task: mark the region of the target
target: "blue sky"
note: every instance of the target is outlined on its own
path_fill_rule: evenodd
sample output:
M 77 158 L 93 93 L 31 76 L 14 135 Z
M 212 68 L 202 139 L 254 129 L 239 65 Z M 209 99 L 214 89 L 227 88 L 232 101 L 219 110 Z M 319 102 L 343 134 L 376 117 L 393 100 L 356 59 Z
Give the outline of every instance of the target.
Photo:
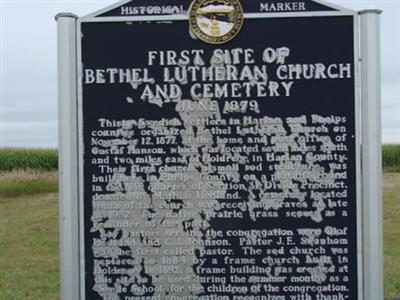
M 0 141 L 0 147 L 8 146 L 21 147 L 57 147 L 57 76 L 56 23 L 53 17 L 59 12 L 72 12 L 80 16 L 87 14 L 116 2 L 105 0 L 69 0 L 64 1 L 44 0 L 40 1 L 30 0 L 0 0 Z M 383 142 L 388 143 L 400 143 L 400 0 L 374 1 L 348 0 L 330 2 L 357 10 L 372 8 L 378 8 L 384 11 L 381 17 L 382 63 L 382 114 Z

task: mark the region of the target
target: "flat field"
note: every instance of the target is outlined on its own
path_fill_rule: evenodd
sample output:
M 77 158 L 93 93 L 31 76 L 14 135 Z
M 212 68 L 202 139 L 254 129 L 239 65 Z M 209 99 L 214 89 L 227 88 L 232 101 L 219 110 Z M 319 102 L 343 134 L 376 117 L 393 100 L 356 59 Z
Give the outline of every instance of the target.
M 400 299 L 400 219 L 399 215 L 400 211 L 400 173 L 385 173 L 384 176 L 384 244 L 385 290 L 385 298 L 390 299 Z
M 57 192 L 57 176 L 55 172 L 20 171 L 15 172 L 0 173 L 0 300 L 36 299 L 59 299 L 58 215 Z M 390 299 L 400 296 L 400 173 L 385 173 L 384 180 L 384 227 L 385 281 L 385 298 Z
M 43 173 L 18 171 L 20 172 L 2 173 L 0 177 L 0 299 L 4 300 L 37 299 L 59 299 L 59 268 L 58 245 L 58 218 L 57 189 L 57 179 L 54 172 L 47 172 Z M 20 186 L 24 186 L 21 191 Z

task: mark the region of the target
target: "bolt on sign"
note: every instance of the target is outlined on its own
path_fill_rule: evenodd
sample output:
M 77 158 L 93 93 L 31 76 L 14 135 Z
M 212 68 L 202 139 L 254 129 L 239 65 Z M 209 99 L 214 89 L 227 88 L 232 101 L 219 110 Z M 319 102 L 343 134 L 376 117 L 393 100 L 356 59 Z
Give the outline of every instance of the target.
M 78 20 L 77 27 L 80 187 L 80 298 L 85 299 L 181 299 L 313 300 L 363 299 L 361 245 L 360 162 L 358 150 L 359 140 L 358 16 L 356 12 L 321 1 L 242 1 L 238 0 L 150 1 L 124 1 Z

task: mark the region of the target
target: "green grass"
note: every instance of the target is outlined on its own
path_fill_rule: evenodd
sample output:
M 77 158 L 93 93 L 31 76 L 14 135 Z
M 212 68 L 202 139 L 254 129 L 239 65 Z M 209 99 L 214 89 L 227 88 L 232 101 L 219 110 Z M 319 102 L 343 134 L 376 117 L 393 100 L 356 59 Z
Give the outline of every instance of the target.
M 12 182 L 0 182 L 0 197 L 14 197 L 22 195 L 29 195 L 41 193 L 52 192 L 57 192 L 58 188 L 58 183 L 51 180 L 30 180 L 32 181 Z
M 58 228 L 57 195 L 53 193 L 10 198 L 0 198 L 0 299 L 5 300 L 36 299 L 59 299 L 59 277 L 58 244 Z
M 0 300 L 39 299 L 59 299 L 59 277 L 58 218 L 57 194 L 53 192 L 56 187 L 56 172 L 21 172 L 1 173 L 0 176 L 0 216 Z M 386 173 L 384 177 L 384 249 L 385 283 L 385 299 L 393 299 L 400 296 L 400 220 L 399 216 L 400 206 L 400 173 Z M 17 189 L 25 185 L 30 186 L 20 191 Z M 1 191 L 6 187 L 7 192 Z
M 400 173 L 385 173 L 384 188 L 384 250 L 385 284 L 385 298 L 392 299 L 400 297 L 400 220 L 399 216 L 400 208 Z
M 400 144 L 388 144 L 383 146 L 383 151 L 382 155 L 384 170 L 387 172 L 400 172 Z
M 43 193 L 53 193 L 58 191 L 58 185 L 57 176 L 56 172 L 52 172 L 22 171 L 15 171 L 11 172 L 0 172 L 0 197 L 15 197 L 25 195 L 31 195 Z
M 57 170 L 58 162 L 58 156 L 56 150 L 46 149 L 36 149 L 14 148 L 0 148 L 0 171 L 25 170 L 31 170 L 46 171 Z

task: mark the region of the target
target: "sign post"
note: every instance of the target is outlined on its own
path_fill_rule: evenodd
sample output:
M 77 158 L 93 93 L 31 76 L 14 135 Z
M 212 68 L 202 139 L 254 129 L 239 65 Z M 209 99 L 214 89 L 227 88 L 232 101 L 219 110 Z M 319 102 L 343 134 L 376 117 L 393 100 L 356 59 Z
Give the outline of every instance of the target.
M 61 295 L 62 299 L 80 299 L 79 288 L 80 281 L 79 258 L 79 226 L 78 203 L 79 196 L 78 187 L 78 163 L 77 100 L 77 63 L 76 24 L 77 16 L 69 13 L 60 13 L 55 17 L 58 27 L 58 107 L 59 133 L 59 147 L 58 151 L 59 159 L 59 208 L 60 230 L 60 265 Z
M 380 10 L 366 10 L 360 12 L 361 26 L 361 53 L 362 87 L 361 91 L 362 105 L 362 139 L 363 171 L 362 175 L 363 181 L 363 204 L 364 210 L 363 221 L 364 237 L 365 299 L 370 300 L 376 299 L 379 300 L 383 299 L 383 238 L 382 179 L 382 170 L 381 107 L 381 90 L 380 51 L 380 29 L 379 20 Z
M 382 299 L 380 192 L 373 177 L 379 165 L 379 120 L 376 108 L 379 104 L 377 27 L 372 39 L 369 26 L 377 20 L 376 14 L 361 13 L 361 69 L 360 64 L 358 16 L 356 12 L 321 1 L 277 1 L 195 0 L 190 4 L 175 0 L 163 5 L 147 1 L 123 1 L 77 20 L 71 15 L 59 15 L 60 107 L 60 190 L 62 299 L 247 299 L 308 299 L 312 300 L 357 299 Z

